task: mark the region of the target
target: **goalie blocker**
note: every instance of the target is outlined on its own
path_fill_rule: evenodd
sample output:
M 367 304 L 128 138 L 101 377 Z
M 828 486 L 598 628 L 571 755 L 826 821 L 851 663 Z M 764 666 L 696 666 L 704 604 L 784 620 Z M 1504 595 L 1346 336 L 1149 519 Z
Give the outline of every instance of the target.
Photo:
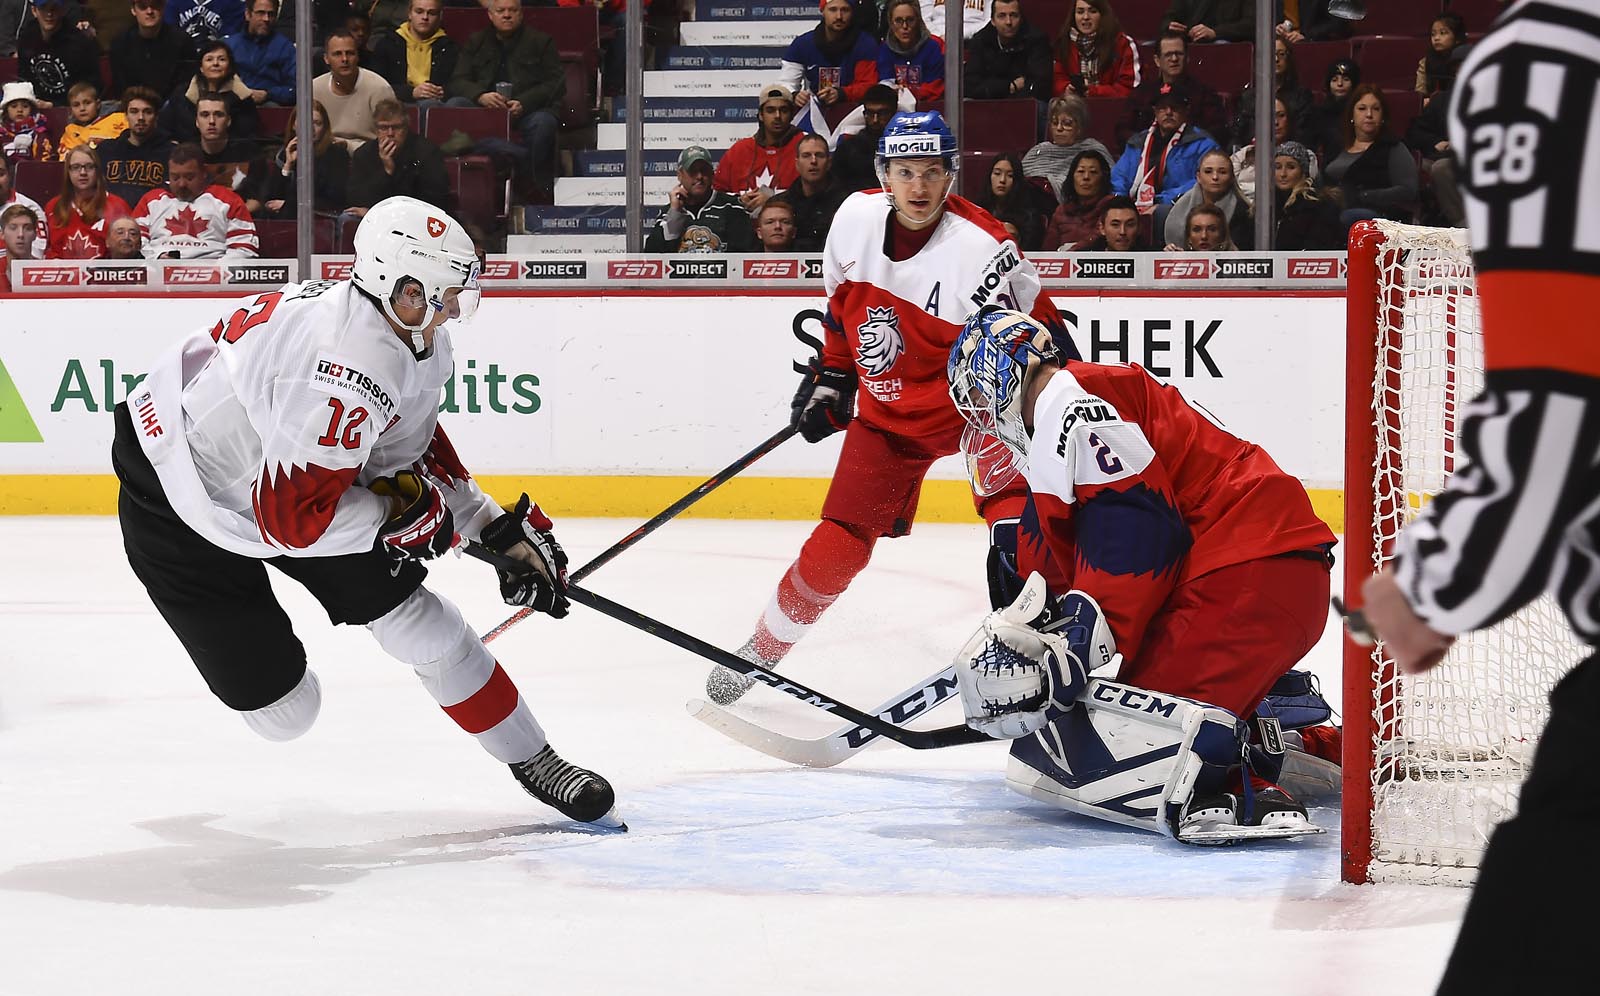
M 1034 572 L 1010 605 L 991 613 L 957 656 L 956 671 L 969 726 L 996 738 L 1014 740 L 1006 776 L 1008 786 L 1022 794 L 1077 813 L 1164 834 L 1190 844 L 1228 844 L 1243 840 L 1291 837 L 1324 832 L 1307 821 L 1303 808 L 1278 790 L 1250 791 L 1252 758 L 1273 757 L 1281 770 L 1282 737 L 1267 736 L 1268 747 L 1251 747 L 1247 725 L 1230 711 L 1210 704 L 1089 676 L 1090 671 L 1120 662 L 1113 637 L 1094 599 L 1077 590 L 1051 600 L 1042 577 Z M 1238 793 L 1225 791 L 1231 783 L 1242 787 Z M 1276 719 L 1264 715 L 1272 730 Z

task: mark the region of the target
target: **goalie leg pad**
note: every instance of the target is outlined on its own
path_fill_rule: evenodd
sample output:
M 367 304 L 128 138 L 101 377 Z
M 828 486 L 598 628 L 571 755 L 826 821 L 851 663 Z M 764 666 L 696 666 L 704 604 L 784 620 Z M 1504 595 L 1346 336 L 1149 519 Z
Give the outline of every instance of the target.
M 1236 717 L 1226 710 L 1179 697 L 1101 679 L 1090 679 L 1078 707 L 1055 716 L 1042 731 L 1014 742 L 1007 769 L 1007 785 L 1022 794 L 1080 814 L 1175 837 L 1182 810 L 1198 790 L 1209 792 L 1222 785 L 1229 768 L 1240 763 L 1244 729 Z

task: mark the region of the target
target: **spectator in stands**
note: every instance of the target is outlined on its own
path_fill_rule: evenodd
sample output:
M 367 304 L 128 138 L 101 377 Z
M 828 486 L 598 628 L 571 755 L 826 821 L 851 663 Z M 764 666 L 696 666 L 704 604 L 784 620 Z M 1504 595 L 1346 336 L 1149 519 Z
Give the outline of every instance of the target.
M 80 6 L 88 7 L 88 18 L 92 23 L 86 28 L 80 23 L 80 30 L 85 30 L 96 42 L 103 54 L 107 53 L 112 40 L 134 24 L 130 0 L 85 0 Z M 68 3 L 68 19 L 72 17 L 71 10 L 73 4 Z
M 35 257 L 42 256 L 48 243 L 48 229 L 46 213 L 38 203 L 26 195 L 14 190 L 14 175 L 6 156 L 0 154 L 0 211 L 15 206 L 27 207 L 37 220 L 33 253 Z
M 200 98 L 204 96 L 218 96 L 224 101 L 230 121 L 230 133 L 236 138 L 253 139 L 259 134 L 259 117 L 256 104 L 249 89 L 236 73 L 231 50 L 221 38 L 202 43 L 199 59 L 199 70 L 184 91 L 169 97 L 158 118 L 160 127 L 178 141 L 189 142 L 198 140 L 199 134 L 196 119 Z
M 60 259 L 99 259 L 106 252 L 105 227 L 111 221 L 132 215 L 129 205 L 118 196 L 108 193 L 96 152 L 88 146 L 78 146 L 67 153 L 60 194 L 49 201 L 46 207 L 51 232 L 45 258 Z
M 298 109 L 285 127 L 282 147 L 273 155 L 258 159 L 252 164 L 248 178 L 239 192 L 254 219 L 294 219 L 297 215 Z M 314 208 L 317 212 L 336 214 L 352 203 L 349 197 L 351 158 L 347 146 L 334 137 L 329 127 L 326 109 L 318 102 L 313 102 Z
M 1430 49 L 1418 64 L 1414 89 L 1426 100 L 1453 82 L 1460 60 L 1452 58 L 1453 53 L 1467 44 L 1467 32 L 1463 18 L 1455 12 L 1447 11 L 1436 16 L 1430 24 Z
M 1099 234 L 1088 240 L 1070 247 L 1070 251 L 1109 251 L 1114 252 L 1149 251 L 1149 247 L 1140 235 L 1139 211 L 1134 201 L 1125 195 L 1115 195 L 1107 200 L 1099 224 Z
M 1350 20 L 1332 15 L 1329 11 L 1329 0 L 1276 0 L 1275 6 L 1276 20 L 1274 33 L 1292 44 L 1298 44 L 1303 41 L 1327 41 L 1347 38 L 1351 35 Z
M 796 144 L 796 159 L 797 181 L 772 199 L 789 204 L 793 210 L 796 230 L 794 248 L 798 252 L 821 252 L 834 215 L 843 201 L 852 191 L 844 187 L 832 173 L 832 159 L 827 140 L 820 135 L 806 134 Z
M 1070 249 L 1073 245 L 1092 239 L 1099 233 L 1101 217 L 1110 198 L 1110 164 L 1100 153 L 1085 149 L 1074 157 L 1069 175 L 1070 181 L 1063 185 L 1061 200 L 1047 224 L 1043 245 L 1043 251 L 1052 252 Z
M 745 253 L 753 250 L 755 240 L 749 214 L 737 198 L 712 187 L 713 168 L 710 156 L 703 147 L 690 146 L 681 153 L 677 165 L 677 183 L 670 192 L 668 206 L 646 237 L 644 250 L 653 253 Z
M 1247 200 L 1253 200 L 1257 186 L 1257 172 L 1255 158 L 1255 145 L 1253 141 L 1235 151 L 1231 159 L 1238 186 Z M 1291 130 L 1289 113 L 1282 98 L 1274 98 L 1274 147 L 1288 141 L 1298 141 L 1300 137 Z M 1318 178 L 1318 159 L 1314 153 L 1310 163 L 1310 172 L 1313 182 Z
M 1305 126 L 1298 137 L 1324 162 L 1338 151 L 1342 146 L 1342 124 L 1349 116 L 1347 104 L 1350 93 L 1361 81 L 1361 68 L 1353 59 L 1343 58 L 1334 61 L 1327 68 L 1324 92 L 1319 101 L 1308 111 Z
M 1114 193 L 1131 196 L 1142 213 L 1155 213 L 1154 231 L 1160 231 L 1167 209 L 1195 183 L 1199 161 L 1204 154 L 1218 147 L 1215 141 L 1201 129 L 1191 127 L 1188 122 L 1189 95 L 1185 85 L 1166 84 L 1155 101 L 1155 121 L 1151 128 L 1131 139 L 1113 168 L 1112 187 Z
M 1122 31 L 1108 0 L 1075 0 L 1072 16 L 1062 23 L 1056 39 L 1053 94 L 1057 96 L 1070 92 L 1080 96 L 1127 97 L 1141 84 L 1142 69 L 1137 43 Z
M 1275 96 L 1282 100 L 1287 111 L 1290 134 L 1303 136 L 1314 102 L 1312 93 L 1299 82 L 1297 67 L 1292 47 L 1282 38 L 1274 38 Z M 1255 101 L 1252 84 L 1246 84 L 1240 92 L 1234 128 L 1235 148 L 1250 144 L 1255 139 Z
M 1409 151 L 1387 133 L 1388 107 L 1381 88 L 1369 83 L 1357 87 L 1352 94 L 1350 104 L 1351 112 L 1344 129 L 1344 148 L 1324 166 L 1322 179 L 1326 196 L 1334 198 L 1342 207 L 1340 219 L 1346 230 L 1357 221 L 1381 216 L 1409 222 L 1418 206 L 1419 180 L 1416 165 Z
M 1255 0 L 1173 0 L 1164 17 L 1166 28 L 1184 32 L 1192 42 L 1251 41 L 1255 35 Z
M 553 38 L 525 24 L 519 0 L 488 0 L 490 27 L 472 35 L 461 54 L 449 87 L 452 103 L 473 102 L 480 106 L 507 110 L 522 139 L 521 147 L 501 150 L 518 153 L 530 162 L 536 180 L 553 173 L 558 110 L 565 95 L 565 79 Z
M 1020 158 L 1015 153 L 1003 153 L 993 159 L 988 170 L 987 181 L 974 200 L 1004 225 L 1024 252 L 1037 252 L 1042 247 L 1044 236 L 1044 217 L 1029 193 L 1030 186 L 1024 177 Z
M 1278 251 L 1343 250 L 1346 245 L 1345 229 L 1340 224 L 1338 207 L 1331 201 L 1316 194 L 1310 170 L 1313 155 L 1303 144 L 1291 141 L 1281 144 L 1275 151 L 1273 176 L 1276 228 L 1273 248 Z
M 357 41 L 347 29 L 339 28 L 329 33 L 324 44 L 324 60 L 330 71 L 315 78 L 312 83 L 313 99 L 322 103 L 327 110 L 333 134 L 348 144 L 353 151 L 375 137 L 375 109 L 382 101 L 395 99 L 394 91 L 384 77 L 359 65 Z
M 111 41 L 109 56 L 112 80 L 112 94 L 124 96 L 130 87 L 146 87 L 164 99 L 198 73 L 198 57 L 194 41 L 187 33 L 163 20 L 165 0 L 134 0 L 132 7 L 134 25 Z
M 1029 23 L 1022 15 L 1021 0 L 992 0 L 990 22 L 974 34 L 965 46 L 966 62 L 964 73 L 965 96 L 972 98 L 999 99 L 1010 97 L 1031 97 L 1043 103 L 1052 95 L 1054 65 L 1050 42 L 1043 32 Z
M 1423 207 L 1423 224 L 1457 227 L 1466 227 L 1465 209 L 1456 176 L 1457 160 L 1455 150 L 1449 139 L 1447 118 L 1450 94 L 1454 85 L 1454 77 L 1446 77 L 1442 85 L 1408 126 L 1404 143 L 1421 156 L 1421 168 L 1430 175 L 1431 181 L 1425 192 L 1432 198 L 1424 197 Z M 1464 57 L 1465 45 L 1454 51 L 1457 61 Z
M 124 92 L 123 113 L 129 127 L 119 136 L 101 143 L 97 148 L 108 189 L 129 204 L 135 204 L 151 189 L 164 185 L 167 159 L 175 144 L 167 134 L 157 128 L 157 112 L 160 102 L 159 95 L 147 88 L 135 86 Z
M 1089 115 L 1087 103 L 1078 95 L 1068 94 L 1052 99 L 1049 104 L 1046 139 L 1027 151 L 1022 159 L 1023 175 L 1029 178 L 1043 178 L 1058 201 L 1062 200 L 1080 153 L 1089 152 L 1102 157 L 1109 174 L 1114 156 L 1099 140 L 1088 137 Z
M 988 0 L 951 0 L 961 4 L 962 38 L 970 41 L 989 21 Z M 935 37 L 943 40 L 946 34 L 946 21 L 947 17 L 945 0 L 919 0 L 924 23 Z
M 1250 200 L 1240 188 L 1231 159 L 1225 151 L 1219 148 L 1206 152 L 1199 161 L 1196 183 L 1175 202 L 1171 211 L 1167 214 L 1162 239 L 1168 247 L 1185 245 L 1189 215 L 1194 208 L 1201 205 L 1213 205 L 1222 211 L 1227 238 L 1231 246 L 1248 250 L 1254 248 L 1253 218 Z
M 182 258 L 257 257 L 259 246 L 255 226 L 242 200 L 226 187 L 207 184 L 203 162 L 204 154 L 198 145 L 181 144 L 172 151 L 168 166 L 166 187 L 149 190 L 134 210 L 144 245 L 142 251 L 147 259 Z
M 164 15 L 165 21 L 185 31 L 191 38 L 197 48 L 203 48 L 204 43 L 236 35 L 242 32 L 245 26 L 245 0 L 173 0 L 167 5 Z
M 21 160 L 47 161 L 54 158 L 54 145 L 46 116 L 39 111 L 32 84 L 24 81 L 5 83 L 0 92 L 0 144 L 0 158 L 9 157 L 12 161 Z
M 806 133 L 791 125 L 795 108 L 793 94 L 783 84 L 773 83 L 762 87 L 758 96 L 759 124 L 755 135 L 737 140 L 717 163 L 713 184 L 716 190 L 736 195 L 752 216 L 773 193 L 786 189 L 798 180 L 796 154 L 797 146 Z
M 11 290 L 9 262 L 13 260 L 29 260 L 38 258 L 35 248 L 35 235 L 40 225 L 40 215 L 34 208 L 20 204 L 13 204 L 0 209 L 0 239 L 3 243 L 4 253 L 0 258 L 0 292 L 7 292 Z
M 372 68 L 389 82 L 397 98 L 424 108 L 443 104 L 447 96 L 446 89 L 453 75 L 460 50 L 442 27 L 441 0 L 411 0 L 407 20 L 396 28 L 379 34 L 373 43 Z
M 358 62 L 365 67 L 371 68 L 368 63 L 372 45 L 372 26 L 369 14 L 358 6 L 353 6 L 345 12 L 340 24 L 355 40 L 357 44 Z
M 795 251 L 796 224 L 793 209 L 788 203 L 774 198 L 765 202 L 755 215 L 754 221 L 757 239 L 763 252 L 776 253 L 789 253 Z
M 888 122 L 897 110 L 897 94 L 893 88 L 884 84 L 877 84 L 867 90 L 862 103 L 863 127 L 860 132 L 839 138 L 832 159 L 831 172 L 842 188 L 850 192 L 877 188 L 880 184 L 874 167 L 877 145 Z
M 59 154 L 64 162 L 68 150 L 81 145 L 95 146 L 119 135 L 128 128 L 125 114 L 119 110 L 104 115 L 100 115 L 101 105 L 98 91 L 94 84 L 80 81 L 69 90 L 68 101 L 70 120 L 64 129 L 59 144 Z
M 1233 243 L 1229 235 L 1226 218 L 1221 208 L 1214 204 L 1204 203 L 1195 205 L 1186 213 L 1181 243 L 1168 242 L 1164 249 L 1168 251 L 1224 252 L 1237 251 L 1239 247 Z
M 932 36 L 924 22 L 918 0 L 888 0 L 885 6 L 888 31 L 879 48 L 877 59 L 877 71 L 880 83 L 894 87 L 904 98 L 900 103 L 901 109 L 911 109 L 918 101 L 934 101 L 942 98 L 945 89 L 944 68 L 944 46 L 942 40 Z
M 803 109 L 814 96 L 822 107 L 856 104 L 877 80 L 878 41 L 853 21 L 854 8 L 848 0 L 824 0 L 819 25 L 800 35 L 789 44 L 782 58 L 779 82 L 795 93 L 795 110 Z
M 235 190 L 242 186 L 256 155 L 256 144 L 232 137 L 230 131 L 231 122 L 225 100 L 219 94 L 204 94 L 199 99 L 196 114 L 196 126 L 209 183 Z
M 101 86 L 98 46 L 91 36 L 67 19 L 64 0 L 32 0 L 32 18 L 22 25 L 17 44 L 18 80 L 33 83 L 38 105 L 46 108 L 65 104 L 69 88 L 77 82 L 88 81 Z
M 279 106 L 289 106 L 295 103 L 296 66 L 296 51 L 294 43 L 275 30 L 279 9 L 279 0 L 248 0 L 244 33 L 229 36 L 226 41 L 235 59 L 239 78 L 250 91 L 250 97 L 257 104 L 269 103 Z
M 367 9 L 371 33 L 378 36 L 394 31 L 407 22 L 410 8 L 410 0 L 376 0 Z M 483 6 L 478 1 L 469 6 Z
M 377 139 L 361 147 L 351 157 L 348 197 L 350 204 L 349 213 L 358 216 L 365 214 L 367 208 L 390 196 L 406 195 L 443 207 L 450 201 L 450 194 L 444 159 L 439 147 L 422 136 L 411 133 L 405 109 L 398 101 L 390 100 L 380 104 L 376 111 Z
M 1207 84 L 1187 72 L 1188 40 L 1184 33 L 1167 29 L 1162 32 L 1157 42 L 1155 57 L 1156 73 L 1145 76 L 1126 103 L 1116 126 L 1116 140 L 1119 148 L 1133 135 L 1149 127 L 1154 121 L 1154 101 L 1162 86 L 1182 80 L 1188 85 L 1192 99 L 1191 117 L 1195 126 L 1214 136 L 1227 135 L 1227 120 L 1221 96 Z
M 129 260 L 142 259 L 142 242 L 137 221 L 130 214 L 110 222 L 106 229 L 106 252 L 103 258 L 115 260 Z

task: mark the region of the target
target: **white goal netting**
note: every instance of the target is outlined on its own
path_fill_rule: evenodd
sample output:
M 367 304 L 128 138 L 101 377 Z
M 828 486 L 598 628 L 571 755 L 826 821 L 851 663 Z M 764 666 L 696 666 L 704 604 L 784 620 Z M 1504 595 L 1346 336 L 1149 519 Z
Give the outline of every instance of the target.
M 1378 649 L 1357 659 L 1367 672 L 1374 745 L 1367 772 L 1346 772 L 1367 779 L 1371 794 L 1369 880 L 1470 884 L 1491 830 L 1515 811 L 1517 795 L 1547 717 L 1547 693 L 1563 673 L 1590 652 L 1571 637 L 1568 625 L 1551 600 L 1545 597 L 1494 629 L 1460 638 L 1442 666 L 1422 676 L 1400 676 Z M 1462 408 L 1482 389 L 1483 351 L 1473 271 L 1463 232 L 1379 222 L 1383 240 L 1378 249 L 1376 355 L 1371 426 L 1377 447 L 1372 479 L 1372 570 L 1386 563 L 1394 536 L 1444 485 L 1455 467 L 1457 422 Z

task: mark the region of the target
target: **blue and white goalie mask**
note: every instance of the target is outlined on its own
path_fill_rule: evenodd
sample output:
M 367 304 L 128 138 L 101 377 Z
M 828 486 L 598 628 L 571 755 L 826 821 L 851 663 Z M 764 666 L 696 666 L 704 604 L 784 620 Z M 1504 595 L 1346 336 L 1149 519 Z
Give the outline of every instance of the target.
M 1025 466 L 1030 438 L 1022 413 L 1024 385 L 1029 364 L 1059 360 L 1048 331 L 1024 313 L 988 306 L 971 316 L 952 348 L 947 369 L 951 398 L 966 424 L 960 445 L 975 494 L 992 495 L 1007 486 Z

